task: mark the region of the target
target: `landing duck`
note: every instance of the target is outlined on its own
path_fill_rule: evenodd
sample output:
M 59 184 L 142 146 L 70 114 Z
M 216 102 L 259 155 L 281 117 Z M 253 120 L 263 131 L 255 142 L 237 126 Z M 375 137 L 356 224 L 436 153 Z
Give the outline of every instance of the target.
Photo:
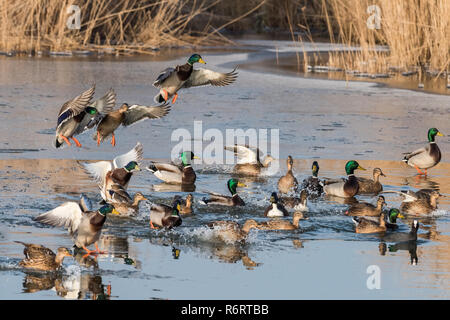
M 441 153 L 439 148 L 435 140 L 435 136 L 444 136 L 438 129 L 434 128 L 430 128 L 428 131 L 428 141 L 430 143 L 426 146 L 409 153 L 406 153 L 403 159 L 403 162 L 416 169 L 420 175 L 427 175 L 427 169 L 431 168 L 435 166 L 440 162 L 441 158 Z M 421 169 L 425 169 L 424 173 Z
M 227 187 L 231 194 L 231 198 L 230 196 L 221 195 L 216 193 L 209 192 L 210 196 L 209 198 L 204 198 L 200 201 L 202 204 L 209 205 L 236 206 L 245 206 L 245 202 L 240 198 L 236 191 L 236 187 L 246 187 L 246 185 L 241 183 L 236 179 L 232 178 L 227 181 Z
M 207 69 L 194 69 L 193 66 L 196 63 L 206 64 L 206 63 L 199 54 L 194 54 L 189 57 L 186 63 L 182 65 L 178 65 L 174 68 L 170 67 L 162 71 L 154 82 L 153 86 L 160 89 L 159 93 L 154 98 L 155 103 L 161 103 L 173 97 L 172 102 L 173 104 L 177 99 L 179 89 L 186 88 L 209 85 L 216 86 L 225 86 L 231 84 L 236 80 L 237 76 L 236 68 L 228 73 L 223 73 L 217 72 Z
M 63 261 L 66 256 L 72 256 L 69 249 L 62 247 L 58 248 L 56 255 L 52 250 L 41 245 L 21 242 L 22 241 L 14 241 L 17 243 L 21 244 L 25 246 L 24 251 L 25 259 L 19 262 L 19 266 L 29 269 L 39 270 L 46 271 L 55 271 L 60 269 Z
M 359 165 L 357 161 L 351 160 L 346 163 L 345 170 L 347 174 L 347 180 L 343 181 L 340 181 L 324 185 L 323 189 L 326 194 L 334 196 L 346 198 L 350 198 L 357 194 L 359 187 L 358 181 L 354 175 L 354 171 L 358 169 L 362 170 L 366 170 Z
M 101 142 L 111 135 L 111 143 L 114 147 L 116 145 L 116 141 L 114 131 L 121 125 L 126 127 L 146 119 L 158 119 L 167 115 L 171 109 L 166 103 L 158 106 L 129 105 L 124 102 L 118 110 L 112 111 L 105 115 L 97 125 L 97 132 L 92 138 L 97 141 L 98 147 L 101 143 Z
M 199 159 L 199 157 L 195 156 L 193 152 L 189 151 L 185 151 L 180 154 L 181 160 L 181 165 L 177 165 L 173 163 L 164 163 L 152 162 L 146 169 L 151 172 L 157 177 L 167 183 L 170 184 L 193 185 L 196 180 L 196 173 L 192 167 L 191 163 L 193 159 Z
M 238 163 L 234 167 L 233 172 L 240 175 L 256 176 L 260 175 L 263 171 L 261 170 L 269 168 L 270 163 L 275 159 L 271 156 L 267 155 L 261 163 L 260 156 L 261 152 L 258 148 L 247 145 L 237 145 L 232 146 L 225 146 L 224 149 L 232 152 L 236 155 L 238 159 Z
M 66 202 L 54 209 L 45 213 L 36 216 L 33 220 L 48 225 L 67 228 L 75 243 L 75 247 L 79 249 L 82 248 L 86 251 L 88 255 L 95 253 L 102 253 L 99 249 L 97 243 L 100 237 L 102 228 L 106 220 L 107 214 L 119 214 L 112 205 L 106 204 L 96 211 L 92 211 L 92 206 L 90 201 L 85 195 L 81 195 L 79 202 Z M 86 247 L 94 243 L 97 250 L 91 251 Z

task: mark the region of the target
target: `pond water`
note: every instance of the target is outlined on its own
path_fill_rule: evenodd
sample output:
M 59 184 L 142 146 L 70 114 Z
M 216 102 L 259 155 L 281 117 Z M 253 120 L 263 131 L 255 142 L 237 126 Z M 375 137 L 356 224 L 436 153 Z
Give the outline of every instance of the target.
M 111 86 L 116 90 L 118 103 L 153 104 L 153 96 L 158 92 L 151 85 L 161 69 L 184 62 L 189 53 L 166 55 L 164 60 L 150 57 L 97 59 L 87 58 L 0 58 L 0 173 L 1 185 L 0 220 L 0 299 L 377 299 L 448 299 L 450 295 L 450 163 L 449 118 L 450 96 L 384 87 L 373 83 L 303 78 L 293 74 L 248 68 L 259 49 L 255 45 L 239 52 L 206 51 L 202 56 L 209 68 L 222 71 L 230 70 L 239 64 L 239 76 L 235 84 L 222 88 L 204 87 L 179 92 L 179 98 L 167 116 L 162 119 L 142 122 L 116 131 L 116 148 L 105 142 L 98 148 L 90 132 L 79 137 L 82 148 L 68 147 L 56 150 L 52 146 L 57 113 L 61 104 L 96 83 L 96 97 L 101 97 Z M 196 187 L 193 192 L 195 214 L 184 218 L 181 226 L 171 231 L 151 230 L 148 222 L 149 203 L 142 203 L 139 216 L 133 219 L 108 217 L 98 246 L 107 252 L 96 259 L 79 256 L 65 259 L 61 273 L 49 274 L 24 271 L 16 265 L 23 257 L 23 248 L 16 240 L 41 244 L 54 250 L 60 246 L 71 248 L 73 243 L 67 231 L 33 222 L 32 218 L 67 201 L 76 201 L 82 192 L 95 201 L 101 200 L 96 184 L 78 167 L 77 160 L 109 160 L 128 151 L 139 141 L 144 145 L 144 167 L 151 160 L 169 160 L 172 148 L 179 142 L 171 140 L 172 132 L 182 127 L 191 133 L 192 142 L 206 147 L 212 140 L 202 135 L 209 129 L 216 129 L 225 136 L 226 129 L 279 129 L 279 140 L 274 139 L 268 152 L 278 158 L 279 169 L 275 174 L 257 179 L 241 178 L 248 186 L 237 190 L 247 204 L 244 208 L 203 207 L 199 202 L 210 191 L 227 194 L 226 182 L 232 174 L 232 165 L 208 164 L 208 153 L 199 154 L 202 160 L 194 165 L 197 175 Z M 439 189 L 445 197 L 440 198 L 438 208 L 430 216 L 420 219 L 419 237 L 415 246 L 391 243 L 383 244 L 377 235 L 356 234 L 351 219 L 343 214 L 349 205 L 339 199 L 323 197 L 309 203 L 308 219 L 300 221 L 301 231 L 251 231 L 245 245 L 217 243 L 204 225 L 213 220 L 233 220 L 241 223 L 251 218 L 261 221 L 271 193 L 276 190 L 278 180 L 286 171 L 285 159 L 289 154 L 294 158 L 294 173 L 299 181 L 309 176 L 313 159 L 319 160 L 321 177 L 337 178 L 345 175 L 344 166 L 347 160 L 354 159 L 369 170 L 355 173 L 369 178 L 374 167 L 380 167 L 387 176 L 381 180 L 385 190 L 401 190 L 427 188 Z M 425 145 L 427 129 L 436 127 L 447 136 L 437 138 L 443 160 L 424 177 L 417 176 L 415 170 L 401 162 L 402 154 Z M 140 191 L 153 202 L 169 204 L 175 194 L 187 195 L 179 189 L 165 185 L 147 170 L 133 175 L 129 189 L 131 194 Z M 381 288 L 370 290 L 367 286 L 367 268 L 373 265 L 380 267 Z M 386 194 L 387 207 L 398 207 L 402 199 L 392 194 Z M 412 220 L 408 218 L 399 222 L 401 232 L 408 232 Z M 375 203 L 376 197 L 357 196 L 357 200 Z M 200 135 L 194 135 L 194 121 L 201 121 Z

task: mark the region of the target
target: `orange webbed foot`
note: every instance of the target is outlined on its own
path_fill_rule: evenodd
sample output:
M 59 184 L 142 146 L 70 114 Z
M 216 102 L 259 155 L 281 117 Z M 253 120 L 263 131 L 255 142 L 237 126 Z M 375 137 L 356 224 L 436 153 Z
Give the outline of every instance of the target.
M 97 145 L 100 146 L 100 134 L 97 130 Z
M 415 166 L 416 169 L 420 175 L 427 175 L 426 170 L 425 168 L 425 172 L 422 172 L 418 166 Z
M 68 138 L 60 134 L 60 137 L 66 142 L 68 146 L 71 146 L 71 144 Z
M 150 227 L 153 229 L 157 229 L 155 230 L 159 229 L 153 225 L 152 221 L 150 221 Z
M 168 99 L 168 92 L 164 89 L 160 90 L 162 91 L 162 95 L 165 101 L 169 100 Z
M 72 137 L 72 139 L 75 143 L 77 147 L 82 147 L 81 143 L 74 137 Z
M 116 135 L 112 134 L 111 145 L 114 146 L 116 145 L 115 136 Z
M 172 100 L 172 104 L 174 104 L 177 99 L 178 95 L 176 92 Z

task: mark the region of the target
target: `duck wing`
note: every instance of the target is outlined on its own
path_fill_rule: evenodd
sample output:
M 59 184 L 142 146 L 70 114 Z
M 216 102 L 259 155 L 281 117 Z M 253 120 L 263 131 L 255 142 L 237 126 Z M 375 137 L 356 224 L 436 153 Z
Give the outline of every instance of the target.
M 158 76 L 157 79 L 153 82 L 153 86 L 158 88 L 162 86 L 165 80 L 169 78 L 170 76 L 176 72 L 176 69 L 171 67 L 164 69 Z
M 191 74 L 189 78 L 184 82 L 183 87 L 184 88 L 199 86 L 211 85 L 216 86 L 224 86 L 228 85 L 232 83 L 236 80 L 237 76 L 236 67 L 231 72 L 225 73 L 216 72 L 208 69 L 194 69 Z
M 113 160 L 114 169 L 118 168 L 122 168 L 126 166 L 129 162 L 134 161 L 138 162 L 139 163 L 143 158 L 143 147 L 142 145 L 139 141 L 134 148 L 127 153 L 126 153 L 115 158 Z
M 128 108 L 128 111 L 125 112 L 125 117 L 122 123 L 124 126 L 128 126 L 143 120 L 147 119 L 155 119 L 163 117 L 169 113 L 171 107 L 170 107 L 167 102 L 159 106 L 151 106 L 133 105 Z
M 88 212 L 93 210 L 92 202 L 91 201 L 86 195 L 82 194 L 81 193 L 80 200 L 80 207 L 83 212 Z
M 95 84 L 94 86 L 73 99 L 68 101 L 64 103 L 58 115 L 57 126 L 57 131 L 61 126 L 62 124 L 76 116 L 85 110 L 86 107 L 89 103 L 94 93 L 95 89 Z
M 110 161 L 98 161 L 100 162 L 90 163 L 80 163 L 87 174 L 88 174 L 98 183 L 100 188 L 101 188 L 105 185 L 105 181 L 107 173 L 113 169 L 112 165 Z
M 427 147 L 420 148 L 412 152 L 407 153 L 403 153 L 405 154 L 405 157 L 402 159 L 405 161 L 407 161 L 413 157 L 420 157 L 422 154 L 427 155 L 429 150 L 429 146 L 425 146 Z
M 233 146 L 225 146 L 224 149 L 233 152 L 238 158 L 238 163 L 240 164 L 251 163 L 259 163 L 260 156 L 259 158 L 260 151 L 259 148 L 253 147 L 248 146 L 250 145 L 240 145 L 236 144 Z
M 47 259 L 47 257 L 51 257 L 54 259 L 56 256 L 54 252 L 52 250 L 41 245 L 35 244 L 25 243 L 21 241 L 16 241 L 14 242 L 19 243 L 25 246 L 24 250 L 24 254 L 27 259 L 34 260 L 43 259 Z
M 63 227 L 69 230 L 69 233 L 72 235 L 76 232 L 79 226 L 83 216 L 83 212 L 79 204 L 75 202 L 67 202 L 52 210 L 42 214 L 36 216 L 33 220 L 46 224 L 53 226 Z

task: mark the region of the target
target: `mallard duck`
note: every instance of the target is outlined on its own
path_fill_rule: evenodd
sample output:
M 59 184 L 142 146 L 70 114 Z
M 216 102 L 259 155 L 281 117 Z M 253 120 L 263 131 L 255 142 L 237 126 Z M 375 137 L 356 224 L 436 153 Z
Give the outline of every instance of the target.
M 387 216 L 386 227 L 391 230 L 395 230 L 398 229 L 397 221 L 397 217 L 398 218 L 404 219 L 405 217 L 401 214 L 399 210 L 395 208 L 391 208 Z
M 116 157 L 111 161 L 102 161 L 91 163 L 80 163 L 86 172 L 94 178 L 98 184 L 101 191 L 102 198 L 107 202 L 118 202 L 118 200 L 112 197 L 122 195 L 120 191 L 122 186 L 125 192 L 133 173 L 140 170 L 138 162 L 142 160 L 143 154 L 143 146 L 139 141 L 134 148 L 127 153 Z M 115 191 L 117 192 L 108 192 L 111 190 Z M 115 185 L 119 185 L 119 187 L 115 187 Z
M 170 110 L 170 106 L 166 103 L 159 106 L 151 106 L 133 105 L 129 106 L 127 103 L 123 103 L 121 107 L 118 110 L 112 111 L 105 115 L 98 124 L 97 128 L 97 132 L 92 138 L 97 141 L 97 145 L 101 145 L 99 144 L 110 135 L 112 135 L 111 143 L 114 147 L 116 143 L 114 131 L 121 125 L 126 127 L 146 119 L 156 119 L 161 118 L 168 114 Z
M 348 178 L 346 181 L 342 181 L 328 184 L 324 186 L 324 192 L 327 194 L 339 197 L 347 198 L 352 197 L 357 194 L 359 186 L 358 181 L 354 174 L 354 170 L 360 169 L 362 170 L 366 170 L 359 165 L 357 161 L 352 160 L 347 162 L 345 168 Z
M 95 109 L 93 108 L 87 109 L 94 94 L 95 88 L 95 84 L 94 86 L 73 99 L 64 103 L 59 112 L 58 115 L 56 131 L 56 136 L 54 144 L 57 149 L 65 142 L 71 147 L 70 138 L 75 142 L 78 147 L 82 147 L 77 139 L 73 137 L 81 121 L 89 114 L 94 113 Z
M 432 168 L 440 162 L 441 158 L 441 154 L 440 150 L 435 141 L 435 136 L 444 136 L 438 129 L 434 128 L 430 128 L 428 131 L 428 138 L 429 144 L 425 147 L 421 148 L 409 153 L 405 153 L 405 157 L 403 159 L 404 162 L 413 167 L 417 170 L 419 174 L 427 175 L 427 169 Z M 425 172 L 423 172 L 419 169 L 425 169 Z
M 306 189 L 307 191 L 308 197 L 312 198 L 310 197 L 316 198 L 320 196 L 323 192 L 323 187 L 319 178 L 318 177 L 318 173 L 320 168 L 318 162 L 314 161 L 312 165 L 312 176 L 303 180 L 303 181 L 300 188 L 302 189 Z
M 194 63 L 199 63 L 206 64 L 206 63 L 199 54 L 192 54 L 189 58 L 186 64 L 177 66 L 174 68 L 168 68 L 162 71 L 152 85 L 160 89 L 159 93 L 153 98 L 156 103 L 161 103 L 173 97 L 172 102 L 174 104 L 178 96 L 177 91 L 182 88 L 188 88 L 198 86 L 212 85 L 215 86 L 223 86 L 231 84 L 236 80 L 237 76 L 236 68 L 228 73 L 221 73 L 206 69 L 193 69 Z
M 192 194 L 188 194 L 185 200 L 180 197 L 182 196 L 176 195 L 175 195 L 173 200 L 179 200 L 180 202 L 180 211 L 179 209 L 180 214 L 184 215 L 188 215 L 193 213 L 192 204 L 193 199 L 193 195 Z
M 360 177 L 357 177 L 358 182 L 359 186 L 358 193 L 356 194 L 377 194 L 383 190 L 383 186 L 382 185 L 379 181 L 379 177 L 381 176 L 386 177 L 385 175 L 380 168 L 374 168 L 373 171 L 373 180 Z
M 358 233 L 374 233 L 385 232 L 387 228 L 386 225 L 385 218 L 385 214 L 381 213 L 379 217 L 379 221 L 378 222 L 362 217 L 353 217 L 352 220 L 355 224 L 356 225 L 355 232 Z
M 242 228 L 237 222 L 233 221 L 214 221 L 207 224 L 208 227 L 213 230 L 214 236 L 221 241 L 228 243 L 241 242 L 245 241 L 250 230 L 257 227 L 257 224 L 255 220 L 248 220 L 243 224 Z
M 288 193 L 292 190 L 297 191 L 298 186 L 298 182 L 296 178 L 294 176 L 292 172 L 293 160 L 291 156 L 289 155 L 287 159 L 287 170 L 288 168 L 286 175 L 280 178 L 278 182 L 278 189 L 280 193 Z
M 272 156 L 268 155 L 265 157 L 263 162 L 260 161 L 260 155 L 261 151 L 255 147 L 251 147 L 247 145 L 237 145 L 232 146 L 225 146 L 224 149 L 233 152 L 238 158 L 238 162 L 233 168 L 234 173 L 242 175 L 257 176 L 261 174 L 263 169 L 269 167 L 269 165 L 274 159 Z
M 289 216 L 288 212 L 283 205 L 284 204 L 279 203 L 279 201 L 276 191 L 271 194 L 270 200 L 271 204 L 267 207 L 264 213 L 264 216 L 269 217 L 278 217 Z
M 379 196 L 377 200 L 377 205 L 375 206 L 369 203 L 361 202 L 363 203 L 357 203 L 351 206 L 345 213 L 346 215 L 353 216 L 379 216 L 382 211 L 384 205 L 386 204 L 385 199 L 383 196 Z
M 75 245 L 78 249 L 83 248 L 88 254 L 97 253 L 101 253 L 98 247 L 97 242 L 100 236 L 102 228 L 106 220 L 107 214 L 119 214 L 112 205 L 106 204 L 96 211 L 91 211 L 91 204 L 88 198 L 82 195 L 79 202 L 67 202 L 52 210 L 37 216 L 33 219 L 36 221 L 53 226 L 64 227 L 68 229 L 70 234 L 73 238 Z M 94 243 L 97 250 L 93 251 L 86 248 L 86 247 Z
M 177 198 L 172 204 L 174 205 L 170 206 L 163 204 L 152 204 L 150 211 L 150 227 L 153 229 L 157 229 L 158 227 L 163 228 L 171 229 L 174 227 L 180 226 L 182 224 L 182 220 L 179 211 L 181 209 L 180 202 Z M 157 227 L 154 226 L 155 223 Z
M 414 220 L 411 225 L 411 228 L 409 233 L 401 233 L 399 232 L 387 234 L 383 237 L 383 241 L 388 242 L 396 242 L 413 241 L 417 240 L 417 234 L 419 227 L 419 222 L 416 220 Z
M 416 215 L 421 215 L 430 213 L 437 208 L 437 200 L 441 195 L 438 191 L 429 189 L 421 189 L 420 191 L 414 192 L 410 190 L 406 191 L 401 191 L 391 190 L 383 191 L 383 193 L 396 193 L 401 195 L 404 199 L 400 207 L 400 211 L 407 214 Z
M 275 219 L 258 223 L 256 228 L 258 229 L 265 230 L 293 230 L 298 229 L 300 228 L 299 223 L 300 220 L 304 219 L 303 213 L 299 212 L 295 212 L 293 215 L 292 222 L 288 221 L 289 220 Z
M 131 201 L 123 202 L 124 201 L 120 202 L 111 203 L 119 214 L 122 216 L 127 216 L 136 215 L 139 211 L 139 205 L 140 201 L 143 201 L 148 200 L 141 192 L 137 192 Z
M 300 193 L 300 197 L 282 197 L 279 199 L 281 204 L 285 206 L 285 207 L 292 208 L 297 211 L 303 212 L 308 211 L 307 203 L 308 193 L 304 188 Z
M 201 203 L 207 205 L 212 205 L 235 206 L 245 206 L 245 202 L 242 200 L 236 192 L 236 187 L 246 187 L 246 185 L 241 183 L 236 179 L 232 178 L 227 181 L 227 187 L 230 192 L 232 196 L 226 196 L 215 193 L 209 192 L 210 196 L 210 199 L 204 198 L 202 199 Z
M 181 159 L 182 163 L 181 166 L 171 163 L 164 163 L 152 162 L 147 168 L 147 170 L 153 173 L 157 177 L 165 182 L 170 184 L 193 185 L 196 180 L 196 175 L 194 169 L 192 168 L 191 161 L 194 159 L 199 159 L 193 152 L 189 151 L 184 151 L 181 155 Z
M 24 251 L 25 259 L 19 262 L 19 266 L 29 269 L 33 269 L 47 271 L 54 271 L 60 269 L 63 261 L 66 256 L 72 256 L 70 252 L 67 248 L 62 247 L 58 248 L 56 255 L 52 250 L 41 245 L 35 244 L 26 243 L 19 241 L 14 242 L 19 243 L 25 246 Z

